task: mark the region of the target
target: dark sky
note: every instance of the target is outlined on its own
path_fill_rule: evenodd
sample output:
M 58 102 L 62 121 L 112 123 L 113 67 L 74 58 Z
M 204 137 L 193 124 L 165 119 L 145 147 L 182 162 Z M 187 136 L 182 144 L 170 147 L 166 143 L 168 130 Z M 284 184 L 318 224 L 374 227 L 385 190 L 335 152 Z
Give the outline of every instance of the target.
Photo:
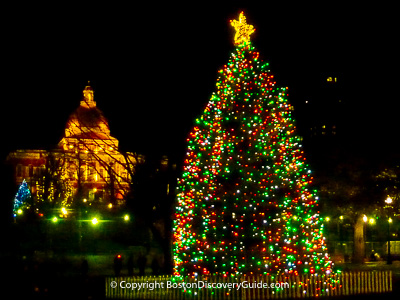
M 61 137 L 68 116 L 78 107 L 85 84 L 90 79 L 95 91 L 95 99 L 109 120 L 112 135 L 118 138 L 122 149 L 142 153 L 152 152 L 170 154 L 184 152 L 184 140 L 196 117 L 200 115 L 214 90 L 218 70 L 228 61 L 230 52 L 235 49 L 232 42 L 234 32 L 228 21 L 236 17 L 243 9 L 249 22 L 257 28 L 253 36 L 254 44 L 264 60 L 270 62 L 271 73 L 275 73 L 278 85 L 289 86 L 290 100 L 295 106 L 311 94 L 322 73 L 335 72 L 341 74 L 345 84 L 351 119 L 348 133 L 353 135 L 368 147 L 390 147 L 397 143 L 398 117 L 398 22 L 395 18 L 395 7 L 373 6 L 365 3 L 361 6 L 341 6 L 334 2 L 321 6 L 282 3 L 271 5 L 269 1 L 230 1 L 224 6 L 218 1 L 196 1 L 161 4 L 150 1 L 126 6 L 107 2 L 100 6 L 72 6 L 68 4 L 50 6 L 15 6 L 3 11 L 6 22 L 2 29 L 2 68 L 3 100 L 1 126 L 6 141 L 1 151 L 4 158 L 10 150 L 21 148 L 44 148 L 56 145 Z

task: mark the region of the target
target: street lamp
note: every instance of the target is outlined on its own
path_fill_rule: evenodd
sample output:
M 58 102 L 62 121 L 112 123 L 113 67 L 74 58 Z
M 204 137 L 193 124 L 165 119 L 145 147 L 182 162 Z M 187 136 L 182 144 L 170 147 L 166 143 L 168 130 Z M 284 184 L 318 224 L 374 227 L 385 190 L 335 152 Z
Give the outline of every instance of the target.
M 364 253 L 364 257 L 366 256 L 366 252 L 365 247 L 367 239 L 367 227 L 368 217 L 364 214 L 362 218 L 363 222 L 363 231 Z
M 388 195 L 384 203 L 388 204 L 384 207 L 388 209 L 387 214 L 388 219 L 387 226 L 387 248 L 388 246 L 387 253 L 387 264 L 392 264 L 392 259 L 391 255 L 390 242 L 391 238 L 390 233 L 390 224 L 392 221 L 392 220 L 389 215 L 389 208 L 390 208 L 393 201 L 391 197 L 389 196 Z

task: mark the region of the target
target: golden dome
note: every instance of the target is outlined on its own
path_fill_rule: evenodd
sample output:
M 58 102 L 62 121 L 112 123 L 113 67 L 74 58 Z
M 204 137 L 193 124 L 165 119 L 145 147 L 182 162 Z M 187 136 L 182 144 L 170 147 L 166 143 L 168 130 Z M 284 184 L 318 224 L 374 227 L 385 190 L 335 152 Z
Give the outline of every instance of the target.
M 110 131 L 108 121 L 104 116 L 101 110 L 97 108 L 92 87 L 88 85 L 83 91 L 83 98 L 80 103 L 80 105 L 70 116 L 67 122 L 65 133 L 65 137 L 90 138 L 94 138 L 105 139 L 110 138 Z

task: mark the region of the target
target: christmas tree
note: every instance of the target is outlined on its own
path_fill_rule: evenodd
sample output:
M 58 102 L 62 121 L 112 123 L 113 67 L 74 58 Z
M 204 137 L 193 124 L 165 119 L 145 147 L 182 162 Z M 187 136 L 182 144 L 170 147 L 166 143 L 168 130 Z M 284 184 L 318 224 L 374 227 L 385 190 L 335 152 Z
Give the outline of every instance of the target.
M 187 151 L 182 176 L 178 179 L 177 200 L 174 222 L 174 274 L 178 276 L 190 276 L 216 274 L 222 275 L 261 274 L 300 274 L 330 272 L 332 267 L 324 241 L 322 219 L 319 215 L 317 193 L 312 187 L 312 174 L 306 163 L 300 138 L 297 134 L 292 114 L 293 108 L 287 99 L 288 88 L 276 86 L 272 75 L 250 41 L 250 36 L 256 29 L 248 24 L 242 12 L 237 20 L 230 21 L 235 30 L 235 48 L 228 62 L 219 72 L 215 91 L 204 111 L 189 134 Z
M 31 199 L 31 194 L 28 185 L 24 179 L 22 183 L 21 183 L 17 192 L 14 199 L 13 212 L 13 216 L 15 217 L 23 212 L 23 208 L 25 208 L 28 204 L 30 197 Z

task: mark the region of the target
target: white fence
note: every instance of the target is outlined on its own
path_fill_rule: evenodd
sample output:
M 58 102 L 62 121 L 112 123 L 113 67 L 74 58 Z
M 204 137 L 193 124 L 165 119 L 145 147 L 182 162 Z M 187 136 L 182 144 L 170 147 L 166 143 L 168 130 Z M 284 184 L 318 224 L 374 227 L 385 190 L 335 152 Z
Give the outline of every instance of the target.
M 106 297 L 113 299 L 236 299 L 267 299 L 300 298 L 326 296 L 338 296 L 360 294 L 392 292 L 392 271 L 361 271 L 359 272 L 345 272 L 328 275 L 314 274 L 297 276 L 291 275 L 270 276 L 266 275 L 258 276 L 244 276 L 236 278 L 217 276 L 206 276 L 179 278 L 171 276 L 162 276 L 106 277 Z

